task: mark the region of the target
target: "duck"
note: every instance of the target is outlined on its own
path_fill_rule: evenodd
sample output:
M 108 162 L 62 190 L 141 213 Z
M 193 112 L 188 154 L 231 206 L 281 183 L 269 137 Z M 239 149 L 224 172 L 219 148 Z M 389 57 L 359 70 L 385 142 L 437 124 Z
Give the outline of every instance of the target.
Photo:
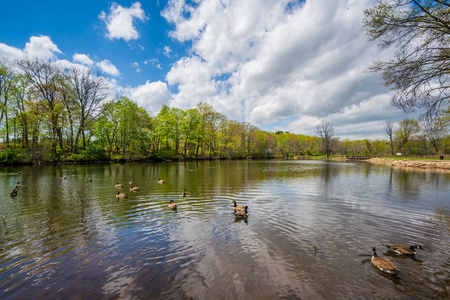
M 129 180 L 129 185 L 131 185 L 132 186 L 134 182 L 133 180 Z
M 248 216 L 248 206 L 245 206 L 244 208 L 244 212 L 235 212 L 234 215 L 238 218 L 247 218 Z
M 402 255 L 415 256 L 416 254 L 415 248 L 420 249 L 424 249 L 422 246 L 418 245 L 412 245 L 409 247 L 399 244 L 387 244 L 383 245 L 386 246 L 390 251 L 394 252 L 399 255 Z
M 122 184 L 116 183 L 115 187 L 117 188 L 121 188 L 124 186 Z
M 140 187 L 133 187 L 131 184 L 130 189 L 130 191 L 133 192 L 139 191 L 140 189 Z
M 17 196 L 18 192 L 16 189 L 14 189 L 10 192 L 10 196 Z
M 185 188 L 183 192 L 182 191 L 182 196 L 185 197 L 187 196 L 187 192 Z
M 244 210 L 246 206 L 242 205 L 237 205 L 235 200 L 233 200 L 234 207 L 232 208 L 236 211 L 239 211 Z
M 160 184 L 164 184 L 164 180 L 161 180 L 159 177 L 158 182 Z
M 169 209 L 174 209 L 172 210 L 177 209 L 177 204 L 172 200 L 170 200 L 169 206 L 168 204 Z
M 379 269 L 380 270 L 385 273 L 394 275 L 398 274 L 399 270 L 388 258 L 382 257 L 378 257 L 376 252 L 376 248 L 374 246 L 372 249 L 373 253 L 372 260 L 371 258 L 372 265 Z
M 93 179 L 91 178 L 87 178 L 87 182 L 92 182 Z
M 125 193 L 120 193 L 118 190 L 116 196 L 118 198 L 127 198 L 127 194 Z
M 16 186 L 15 184 L 15 188 L 20 188 L 21 186 L 20 182 L 17 182 Z

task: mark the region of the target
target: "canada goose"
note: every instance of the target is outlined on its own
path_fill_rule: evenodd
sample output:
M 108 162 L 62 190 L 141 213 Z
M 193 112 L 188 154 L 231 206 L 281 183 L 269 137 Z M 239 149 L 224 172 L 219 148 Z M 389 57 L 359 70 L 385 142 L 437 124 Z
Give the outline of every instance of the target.
M 130 186 L 130 191 L 133 192 L 139 191 L 140 189 L 141 188 L 137 187 Z
M 60 178 L 61 180 L 65 180 L 66 178 L 66 176 L 61 176 Z
M 373 254 L 371 261 L 374 266 L 383 272 L 390 274 L 397 274 L 399 271 L 397 267 L 387 258 L 383 257 L 378 257 L 376 252 L 376 248 L 374 247 L 372 248 Z
M 118 198 L 127 198 L 127 194 L 125 193 L 120 193 L 118 190 L 116 196 Z
M 168 204 L 169 209 L 176 209 L 177 208 L 177 204 L 172 200 L 170 200 L 169 206 Z
M 15 189 L 13 189 L 10 193 L 11 196 L 16 196 L 18 193 L 19 192 Z
M 235 200 L 233 200 L 234 207 L 232 208 L 236 211 L 239 211 L 244 210 L 246 206 L 241 205 L 237 205 Z
M 129 185 L 133 185 L 134 181 L 133 180 L 129 180 Z
M 182 196 L 185 197 L 187 196 L 187 192 L 185 188 L 183 192 L 182 191 Z
M 387 244 L 383 246 L 386 246 L 391 251 L 395 252 L 396 254 L 401 255 L 415 256 L 416 254 L 415 248 L 420 249 L 424 249 L 422 246 L 418 245 L 413 245 L 409 247 L 399 244 Z
M 164 184 L 164 180 L 161 180 L 159 177 L 158 182 L 160 184 Z
M 87 182 L 92 182 L 92 178 L 87 178 Z
M 234 215 L 238 218 L 247 218 L 248 216 L 248 206 L 245 206 L 244 208 L 244 212 L 235 212 Z
M 124 186 L 122 184 L 116 183 L 115 187 L 117 188 L 121 188 Z
M 20 188 L 21 186 L 20 182 L 18 182 L 15 186 L 15 188 Z

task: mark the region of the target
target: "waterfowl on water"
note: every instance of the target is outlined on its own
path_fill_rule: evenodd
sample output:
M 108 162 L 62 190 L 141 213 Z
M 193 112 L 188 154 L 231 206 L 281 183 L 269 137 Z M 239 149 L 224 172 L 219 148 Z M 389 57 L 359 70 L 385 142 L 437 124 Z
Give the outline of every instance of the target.
M 62 180 L 66 179 L 66 176 L 61 176 L 60 179 Z
M 158 182 L 160 184 L 164 184 L 164 180 L 161 180 L 159 177 Z
M 185 188 L 183 192 L 182 191 L 182 196 L 185 197 L 187 196 L 187 192 Z
M 236 211 L 239 211 L 244 210 L 246 206 L 242 205 L 237 205 L 235 200 L 233 200 L 234 207 L 232 208 Z
M 247 218 L 248 216 L 248 206 L 245 206 L 244 208 L 244 212 L 235 212 L 234 215 L 238 218 Z
M 92 182 L 92 178 L 87 178 L 87 182 Z
M 121 188 L 124 186 L 122 184 L 116 183 L 115 187 L 117 188 Z
M 424 249 L 422 246 L 418 245 L 413 245 L 409 247 L 399 244 L 387 244 L 383 246 L 386 246 L 391 251 L 399 255 L 402 255 L 415 256 L 416 254 L 415 248 L 420 249 Z
M 170 209 L 176 209 L 177 208 L 177 204 L 172 200 L 170 200 L 170 202 L 168 206 Z
M 118 190 L 116 196 L 118 198 L 127 198 L 127 194 L 125 193 L 120 193 Z
M 76 176 L 76 173 L 73 173 L 72 176 Z
M 21 186 L 20 182 L 17 182 L 16 186 L 15 184 L 15 188 L 20 188 Z
M 23 175 L 25 173 L 23 171 L 19 171 L 18 173 L 19 175 Z
M 129 180 L 129 185 L 133 185 L 134 181 L 133 180 Z
M 141 188 L 137 187 L 130 186 L 130 191 L 133 192 L 139 191 L 140 189 Z
M 378 257 L 376 252 L 376 248 L 374 246 L 372 250 L 373 251 L 373 255 L 371 261 L 373 265 L 374 266 L 383 272 L 394 275 L 398 273 L 399 271 L 397 267 L 388 259 L 384 257 Z
M 19 192 L 15 189 L 13 189 L 10 193 L 11 196 L 16 196 L 18 193 Z

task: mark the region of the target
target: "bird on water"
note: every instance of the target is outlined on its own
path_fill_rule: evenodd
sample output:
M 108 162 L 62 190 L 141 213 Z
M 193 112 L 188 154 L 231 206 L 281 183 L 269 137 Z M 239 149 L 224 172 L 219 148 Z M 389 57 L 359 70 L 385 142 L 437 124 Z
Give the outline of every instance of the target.
M 374 266 L 384 273 L 395 275 L 399 272 L 398 268 L 387 258 L 383 257 L 378 257 L 376 252 L 376 248 L 374 246 L 372 249 L 373 253 L 371 261 L 373 266 Z

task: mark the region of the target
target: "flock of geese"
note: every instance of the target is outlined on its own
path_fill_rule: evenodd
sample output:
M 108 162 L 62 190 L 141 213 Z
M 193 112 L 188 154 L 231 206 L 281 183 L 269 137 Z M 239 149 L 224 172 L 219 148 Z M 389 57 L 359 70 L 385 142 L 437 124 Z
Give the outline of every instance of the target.
M 388 274 L 397 275 L 400 270 L 396 267 L 392 261 L 385 257 L 378 257 L 375 246 L 372 248 L 373 254 L 371 260 L 372 265 L 381 271 Z M 419 245 L 413 245 L 409 247 L 399 244 L 386 244 L 385 246 L 392 252 L 397 255 L 402 256 L 414 257 L 416 254 L 416 249 L 425 249 Z M 248 206 L 241 205 L 237 205 L 236 200 L 233 200 L 233 207 L 235 218 L 248 218 Z M 21 186 L 20 182 L 17 182 L 10 194 L 12 197 L 17 196 L 18 190 Z M 140 190 L 140 188 L 132 185 L 134 184 L 133 180 L 129 180 L 129 192 L 136 192 Z M 171 199 L 167 207 L 172 210 L 177 210 L 177 204 Z M 127 194 L 117 191 L 116 198 L 122 199 L 127 198 Z M 123 188 L 123 184 L 116 183 L 114 188 L 119 189 Z M 182 194 L 183 198 L 187 196 L 187 192 L 185 188 Z M 164 180 L 158 179 L 158 184 L 164 184 Z M 87 182 L 92 182 L 92 178 L 87 178 Z M 60 177 L 62 180 L 66 179 L 65 175 Z M 23 172 L 19 172 L 19 174 L 23 174 Z M 76 174 L 71 175 L 75 176 Z

